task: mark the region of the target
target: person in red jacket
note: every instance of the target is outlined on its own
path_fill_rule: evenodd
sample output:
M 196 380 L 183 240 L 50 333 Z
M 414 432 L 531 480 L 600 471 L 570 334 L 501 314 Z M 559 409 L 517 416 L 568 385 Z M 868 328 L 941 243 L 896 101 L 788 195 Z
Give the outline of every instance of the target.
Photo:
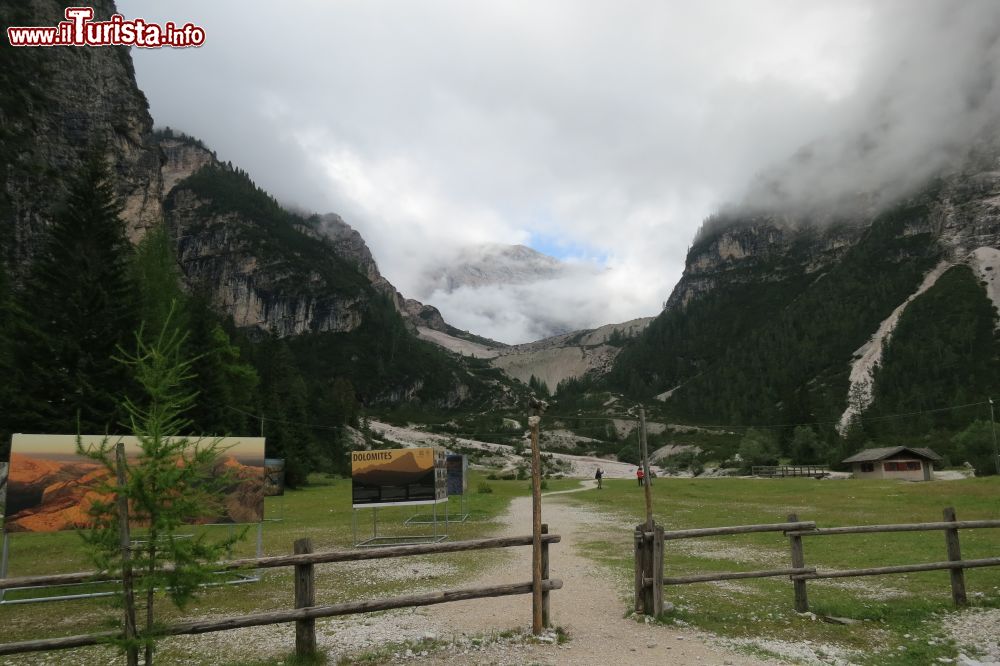
M 644 476 L 644 472 L 642 468 L 643 467 L 639 467 L 636 472 L 637 480 L 640 487 L 643 485 Z

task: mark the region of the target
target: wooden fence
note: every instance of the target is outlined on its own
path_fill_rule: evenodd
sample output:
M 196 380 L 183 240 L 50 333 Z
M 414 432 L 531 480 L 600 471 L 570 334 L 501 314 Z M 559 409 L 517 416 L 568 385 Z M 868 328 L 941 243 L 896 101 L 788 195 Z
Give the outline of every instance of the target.
M 456 601 L 534 593 L 535 587 L 531 582 L 453 589 L 421 594 L 320 606 L 315 605 L 315 565 L 320 564 L 491 549 L 532 545 L 534 537 L 530 536 L 493 538 L 443 543 L 338 551 L 313 552 L 310 539 L 295 541 L 293 555 L 241 559 L 219 563 L 219 571 L 284 567 L 294 567 L 294 608 L 218 619 L 177 623 L 163 628 L 159 635 L 197 634 L 248 627 L 296 622 L 296 653 L 302 657 L 316 651 L 315 619 L 408 607 L 425 606 Z M 74 648 L 99 644 L 121 635 L 118 631 L 0 644 L 0 656 L 39 651 Z M 115 580 L 114 576 L 97 572 L 80 572 L 68 574 L 0 579 L 0 589 L 20 588 Z M 561 541 L 560 535 L 547 534 L 547 526 L 542 526 L 541 544 L 542 554 L 542 579 L 538 582 L 541 589 L 543 624 L 549 626 L 549 592 L 562 587 L 562 580 L 549 578 L 549 545 Z
M 643 598 L 650 599 L 650 589 L 659 577 L 664 585 L 678 585 L 729 580 L 788 576 L 793 583 L 795 611 L 802 613 L 808 611 L 807 580 L 866 576 L 941 570 L 949 570 L 953 600 L 956 605 L 962 606 L 967 604 L 964 575 L 964 569 L 994 566 L 1000 566 L 1000 557 L 969 560 L 962 560 L 959 538 L 959 529 L 1000 528 L 1000 520 L 958 521 L 953 508 L 945 508 L 942 522 L 820 528 L 812 521 L 799 521 L 796 515 L 789 515 L 786 523 L 733 526 L 669 531 L 665 532 L 636 530 L 636 605 L 638 611 L 643 611 Z M 735 572 L 724 572 L 674 577 L 656 576 L 656 569 L 662 571 L 664 547 L 655 548 L 657 539 L 665 541 L 715 536 L 748 534 L 763 532 L 782 532 L 789 540 L 791 567 L 779 569 Z M 944 531 L 947 561 L 857 569 L 821 571 L 806 565 L 803 538 L 810 537 L 865 533 L 893 533 L 915 531 Z M 654 574 L 639 576 L 640 564 L 649 572 L 648 558 L 655 558 L 659 554 L 659 560 L 652 563 Z M 652 614 L 652 606 L 647 605 L 646 614 Z M 643 551 L 648 554 L 640 555 L 640 544 Z
M 829 475 L 830 471 L 827 466 L 809 465 L 781 465 L 777 466 L 753 466 L 751 469 L 752 476 L 777 478 L 792 477 L 805 477 L 822 478 Z

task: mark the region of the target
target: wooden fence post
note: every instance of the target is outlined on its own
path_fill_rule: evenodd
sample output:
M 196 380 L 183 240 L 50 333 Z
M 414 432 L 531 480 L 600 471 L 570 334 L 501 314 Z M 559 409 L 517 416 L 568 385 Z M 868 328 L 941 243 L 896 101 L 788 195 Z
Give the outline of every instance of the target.
M 532 557 L 532 579 L 533 583 L 532 600 L 532 635 L 540 635 L 543 627 L 543 616 L 542 605 L 543 599 L 541 587 L 542 576 L 541 551 L 541 470 L 539 440 L 539 432 L 540 416 L 532 416 L 528 418 L 531 435 L 532 457 L 532 532 L 533 536 Z
M 541 550 L 542 578 L 544 582 L 550 579 L 550 563 L 549 542 L 542 542 Z M 544 589 L 542 595 L 542 621 L 543 627 L 551 627 L 550 614 L 550 590 Z M 545 535 L 549 533 L 549 529 L 547 524 L 541 524 L 541 534 Z
M 643 533 L 645 528 L 645 523 L 635 527 L 634 536 L 635 589 L 634 596 L 635 613 L 640 614 L 645 612 L 644 597 L 644 575 L 645 567 L 644 565 L 645 553 Z
M 794 597 L 794 607 L 797 613 L 805 613 L 809 610 L 806 582 L 804 579 L 793 579 Z M 805 562 L 803 545 L 801 536 L 790 536 L 791 559 L 792 567 L 798 569 L 805 567 Z M 797 514 L 790 514 L 786 517 L 788 522 L 798 522 L 798 518 Z
M 968 602 L 966 592 L 964 573 L 964 569 L 960 568 L 949 569 L 953 600 L 956 606 L 966 606 Z M 945 535 L 947 551 L 949 561 L 962 561 L 958 529 L 945 529 Z M 956 522 L 956 510 L 952 507 L 944 508 L 943 515 L 944 521 L 951 522 Z
M 126 666 L 138 666 L 138 644 L 132 642 L 137 636 L 136 610 L 131 559 L 131 544 L 128 505 L 128 497 L 125 490 L 127 481 L 126 471 L 127 467 L 123 441 L 116 444 L 116 470 L 118 491 L 116 501 L 119 523 L 119 532 L 122 563 L 122 585 L 124 620 L 124 637 L 129 643 L 126 649 Z
M 663 580 L 665 539 L 663 526 L 655 523 L 652 544 L 652 585 L 653 615 L 659 617 L 663 612 Z
M 296 609 L 311 607 L 315 605 L 315 591 L 314 564 L 296 564 L 294 568 L 294 582 L 295 604 Z M 315 619 L 307 619 L 305 620 L 296 620 L 296 655 L 300 658 L 306 658 L 316 654 L 317 648 L 315 629 Z M 304 538 L 294 541 L 294 554 L 305 554 L 314 552 L 310 538 Z

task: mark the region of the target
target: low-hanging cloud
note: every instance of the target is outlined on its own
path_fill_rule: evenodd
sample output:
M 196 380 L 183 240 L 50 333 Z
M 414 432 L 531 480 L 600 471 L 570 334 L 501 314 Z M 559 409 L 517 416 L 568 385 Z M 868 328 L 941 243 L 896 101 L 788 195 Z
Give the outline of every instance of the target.
M 137 75 L 156 120 L 200 137 L 282 200 L 313 210 L 338 212 L 366 238 L 384 274 L 407 295 L 417 294 L 425 271 L 471 243 L 526 243 L 537 237 L 564 239 L 567 247 L 600 258 L 602 265 L 587 278 L 468 294 L 431 294 L 446 316 L 470 323 L 457 326 L 506 341 L 524 341 L 558 320 L 590 325 L 657 313 L 682 271 L 686 250 L 702 220 L 728 202 L 769 207 L 832 201 L 860 192 L 902 193 L 947 164 L 987 127 L 996 109 L 1000 4 L 991 0 L 891 0 L 875 3 L 847 0 L 755 0 L 722 3 L 621 0 L 473 3 L 460 0 L 324 2 L 248 6 L 231 0 L 180 0 L 154 8 L 137 0 L 119 0 L 122 13 L 157 20 L 190 20 L 205 26 L 207 41 L 201 49 L 135 51 Z M 476 316 L 475 299 L 496 301 L 495 316 Z

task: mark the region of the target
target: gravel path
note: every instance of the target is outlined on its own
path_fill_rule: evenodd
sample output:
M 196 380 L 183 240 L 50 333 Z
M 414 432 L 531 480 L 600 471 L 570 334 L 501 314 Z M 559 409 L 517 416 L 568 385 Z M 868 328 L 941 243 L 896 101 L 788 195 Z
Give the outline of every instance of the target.
M 571 639 L 563 645 L 522 642 L 469 647 L 469 637 L 512 627 L 530 630 L 531 595 L 454 603 L 424 609 L 428 625 L 441 638 L 453 641 L 453 646 L 415 661 L 427 664 L 525 664 L 608 664 L 624 659 L 641 663 L 744 665 L 774 664 L 712 644 L 708 637 L 691 631 L 652 624 L 648 625 L 623 616 L 627 604 L 625 586 L 579 552 L 581 542 L 594 539 L 595 530 L 622 530 L 627 529 L 583 508 L 559 501 L 558 495 L 576 491 L 546 493 L 543 502 L 543 521 L 549 524 L 550 532 L 562 535 L 562 541 L 551 547 L 551 576 L 563 580 L 564 587 L 552 593 L 551 604 L 552 623 L 564 629 Z M 477 581 L 484 584 L 530 580 L 531 548 L 516 548 L 502 567 L 487 573 Z M 512 535 L 529 533 L 531 522 L 531 498 L 516 498 L 506 516 L 506 533 Z M 593 490 L 595 482 L 587 481 L 580 490 Z

